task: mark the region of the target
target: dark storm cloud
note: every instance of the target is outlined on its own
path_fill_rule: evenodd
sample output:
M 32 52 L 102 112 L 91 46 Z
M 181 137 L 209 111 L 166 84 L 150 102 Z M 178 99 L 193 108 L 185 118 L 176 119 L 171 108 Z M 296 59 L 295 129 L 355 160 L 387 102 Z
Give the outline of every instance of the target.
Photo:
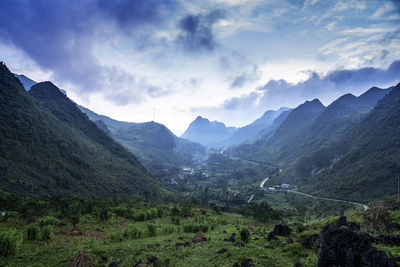
M 300 83 L 292 84 L 284 80 L 271 80 L 266 84 L 255 91 L 249 94 L 229 99 L 224 102 L 223 109 L 245 109 L 258 107 L 263 109 L 268 108 L 278 108 L 284 106 L 294 106 L 311 99 L 315 98 L 319 98 L 324 101 L 331 101 L 343 94 L 348 93 L 360 94 L 373 86 L 386 86 L 393 85 L 400 81 L 400 61 L 395 61 L 390 65 L 388 69 L 384 70 L 376 68 L 363 68 L 352 70 L 339 70 L 333 71 L 324 76 L 322 76 L 314 72 L 311 73 L 308 79 Z
M 102 66 L 94 56 L 92 50 L 97 39 L 104 38 L 102 34 L 105 30 L 114 33 L 122 30 L 126 33 L 133 32 L 139 27 L 157 25 L 162 21 L 161 10 L 166 10 L 174 4 L 170 1 L 146 0 L 138 0 L 134 1 L 126 0 L 109 1 L 103 0 L 82 1 L 78 0 L 59 0 L 55 1 L 39 0 L 32 1 L 22 0 L 1 0 L 0 5 L 0 41 L 11 44 L 20 49 L 33 59 L 42 69 L 53 71 L 55 79 L 72 83 L 80 89 L 82 94 L 95 90 L 103 90 L 109 84 L 103 81 L 112 80 L 112 76 L 123 76 L 130 75 L 122 70 Z M 140 101 L 140 94 L 135 100 Z
M 394 5 L 396 9 L 397 12 L 400 13 L 400 0 L 391 0 L 391 1 Z
M 212 28 L 215 23 L 226 16 L 224 10 L 214 10 L 207 14 L 198 14 L 196 15 L 190 14 L 181 19 L 179 23 L 179 27 L 181 31 L 179 35 L 177 40 L 186 50 L 191 52 L 208 51 L 213 51 L 216 45 Z

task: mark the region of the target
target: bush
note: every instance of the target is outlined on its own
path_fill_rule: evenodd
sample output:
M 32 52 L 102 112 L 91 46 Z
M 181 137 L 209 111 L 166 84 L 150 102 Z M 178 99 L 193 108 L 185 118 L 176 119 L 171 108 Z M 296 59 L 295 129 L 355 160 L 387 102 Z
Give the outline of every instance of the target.
M 38 224 L 41 226 L 56 225 L 60 224 L 60 220 L 52 216 L 46 216 L 38 219 Z
M 3 230 L 0 234 L 0 256 L 7 257 L 15 255 L 20 247 L 22 242 L 22 237 L 20 233 L 15 229 L 10 229 L 8 230 Z
M 151 208 L 151 209 L 147 211 L 147 218 L 150 219 L 154 219 L 158 217 L 158 210 L 154 208 Z
M 157 228 L 156 225 L 152 224 L 148 224 L 147 227 L 148 235 L 149 237 L 153 237 L 156 236 L 157 232 Z
M 39 233 L 40 231 L 38 226 L 34 224 L 29 224 L 31 225 L 27 225 L 25 229 L 26 233 L 26 236 L 27 240 L 37 240 L 39 237 Z
M 141 211 L 137 213 L 134 217 L 135 220 L 138 221 L 145 221 L 147 219 L 147 215 L 146 212 Z
M 249 242 L 250 238 L 250 233 L 249 229 L 245 228 L 242 228 L 241 233 L 240 231 L 240 236 L 243 243 L 247 244 Z
M 183 231 L 186 233 L 196 233 L 201 231 L 202 232 L 208 232 L 209 228 L 209 225 L 207 224 L 187 224 L 183 226 Z
M 42 241 L 47 241 L 52 239 L 53 235 L 53 229 L 51 225 L 48 225 L 41 228 L 41 237 Z
M 131 239 L 137 239 L 141 237 L 142 236 L 142 232 L 136 227 L 132 225 L 131 225 L 126 228 L 125 229 L 123 233 L 124 238 Z

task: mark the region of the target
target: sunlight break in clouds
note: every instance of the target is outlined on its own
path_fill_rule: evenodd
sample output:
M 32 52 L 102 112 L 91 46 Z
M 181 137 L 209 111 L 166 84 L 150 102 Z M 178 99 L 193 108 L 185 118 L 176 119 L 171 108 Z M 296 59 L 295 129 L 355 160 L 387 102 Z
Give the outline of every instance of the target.
M 333 95 L 329 87 L 303 93 L 297 85 L 323 82 L 326 74 L 345 69 L 354 70 L 371 67 L 385 70 L 400 57 L 399 27 L 400 23 L 398 1 L 333 1 L 223 0 L 190 1 L 178 0 L 142 0 L 134 1 L 122 0 L 112 3 L 104 0 L 84 1 L 73 0 L 45 1 L 4 0 L 0 2 L 0 57 L 14 72 L 24 74 L 37 81 L 50 80 L 65 90 L 74 101 L 95 111 L 117 119 L 138 122 L 151 120 L 154 107 L 157 111 L 156 120 L 173 129 L 183 131 L 196 116 L 202 115 L 238 126 L 249 123 L 269 109 L 287 105 L 295 105 L 307 98 L 320 97 L 322 102 L 329 102 Z M 348 92 L 358 92 L 361 88 L 347 86 Z M 274 90 L 263 90 L 267 84 L 274 85 Z

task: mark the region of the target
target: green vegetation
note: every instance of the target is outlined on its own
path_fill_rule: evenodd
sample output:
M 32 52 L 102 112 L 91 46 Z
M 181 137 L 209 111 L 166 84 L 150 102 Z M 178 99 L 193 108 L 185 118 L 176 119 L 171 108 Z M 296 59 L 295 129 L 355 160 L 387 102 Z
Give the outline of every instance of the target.
M 8 229 L 1 229 L 0 236 L 0 256 L 3 257 L 7 257 L 14 256 L 18 251 L 21 245 L 22 240 L 22 236 L 20 232 L 16 229 L 10 228 Z
M 205 262 L 210 266 L 231 266 L 249 258 L 258 266 L 293 266 L 297 261 L 305 266 L 315 266 L 318 257 L 316 248 L 308 245 L 305 240 L 314 234 L 319 234 L 327 223 L 336 223 L 338 217 L 330 216 L 322 219 L 299 222 L 294 218 L 286 217 L 288 227 L 292 230 L 288 236 L 277 236 L 269 241 L 269 233 L 274 230 L 276 222 L 263 218 L 259 220 L 252 217 L 217 211 L 213 208 L 189 204 L 168 204 L 118 199 L 109 200 L 55 198 L 40 203 L 44 210 L 37 210 L 38 213 L 45 213 L 44 217 L 49 222 L 56 218 L 60 222 L 39 228 L 39 219 L 34 223 L 28 223 L 27 216 L 19 212 L 10 217 L 8 221 L 0 226 L 0 266 L 67 266 L 78 251 L 85 250 L 96 266 L 107 266 L 116 260 L 120 266 L 131 266 L 139 262 L 150 263 L 151 266 L 202 266 Z M 75 229 L 67 215 L 57 212 L 59 204 L 69 200 L 66 210 L 74 208 L 76 202 L 81 204 L 82 217 Z M 361 223 L 361 231 L 378 236 L 382 233 L 382 229 L 374 229 L 365 224 L 360 213 L 346 210 L 349 221 Z M 398 252 L 397 247 L 380 244 L 374 245 L 394 258 Z M 196 243 L 192 240 L 197 232 L 204 232 L 206 239 Z M 127 215 L 132 214 L 155 214 L 143 220 Z M 105 220 L 100 215 L 102 209 L 109 210 L 109 217 Z M 400 218 L 399 211 L 391 212 L 392 219 Z M 26 232 L 26 238 L 21 238 Z M 127 213 L 122 210 L 131 210 Z
M 8 191 L 15 191 L 30 195 L 39 195 L 43 197 L 65 193 L 70 193 L 82 196 L 110 196 L 118 194 L 140 197 L 146 194 L 151 198 L 162 198 L 167 197 L 168 193 L 157 180 L 150 176 L 137 159 L 120 145 L 116 143 L 93 123 L 77 108 L 75 103 L 70 100 L 50 82 L 40 83 L 33 86 L 29 92 L 25 91 L 22 85 L 7 68 L 4 64 L 0 64 L 0 163 L 1 189 Z

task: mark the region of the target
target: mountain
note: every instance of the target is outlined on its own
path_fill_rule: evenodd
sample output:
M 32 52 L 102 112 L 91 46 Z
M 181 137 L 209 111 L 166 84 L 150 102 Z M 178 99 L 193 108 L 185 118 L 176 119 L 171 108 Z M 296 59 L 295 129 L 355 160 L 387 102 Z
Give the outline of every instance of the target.
M 164 125 L 154 122 L 137 123 L 117 121 L 105 116 L 97 114 L 90 110 L 81 106 L 77 107 L 82 111 L 104 131 L 129 151 L 138 156 L 140 160 L 152 174 L 157 176 L 172 175 L 178 174 L 182 166 L 194 164 L 196 160 L 202 157 L 205 152 L 205 148 L 199 144 L 197 144 L 176 136 Z
M 61 93 L 59 89 L 50 82 L 39 83 L 33 86 L 29 92 L 25 91 L 21 82 L 9 71 L 5 65 L 1 63 L 0 68 L 0 184 L 1 190 L 21 192 L 25 195 L 48 196 L 69 193 L 81 196 L 124 196 L 135 197 L 149 195 L 155 198 L 161 198 L 168 193 L 146 170 L 132 154 L 116 143 L 93 123 L 77 108 L 75 103 Z
M 347 135 L 343 139 L 338 142 L 338 146 L 343 147 L 343 155 L 332 167 L 325 170 L 313 178 L 308 190 L 324 195 L 357 200 L 375 199 L 383 196 L 394 195 L 397 189 L 396 186 L 397 181 L 396 177 L 399 173 L 400 165 L 399 161 L 400 155 L 400 140 L 399 136 L 400 128 L 400 84 L 384 92 L 388 93 L 380 100 L 376 106 L 348 131 Z M 372 90 L 359 97 L 365 103 L 373 104 L 374 101 L 369 101 L 372 94 L 379 92 L 378 97 L 384 93 L 372 87 Z
M 273 124 L 276 118 L 283 112 L 289 110 L 289 108 L 281 108 L 275 111 L 273 110 L 269 110 L 264 113 L 263 116 L 251 123 L 243 127 L 238 128 L 229 138 L 220 143 L 226 146 L 230 146 L 240 144 L 246 142 L 250 143 L 255 141 L 260 134 L 265 130 L 270 128 Z
M 24 75 L 20 75 L 16 74 L 14 75 L 19 79 L 26 91 L 29 91 L 30 90 L 32 86 L 36 84 L 37 83 Z
M 28 91 L 30 90 L 33 85 L 37 84 L 38 83 L 29 78 L 24 75 L 13 74 L 19 79 L 19 80 L 22 84 L 25 90 Z M 65 90 L 57 88 L 60 91 L 65 95 L 67 95 Z
M 227 139 L 233 135 L 238 129 L 234 127 L 226 127 L 224 123 L 216 121 L 209 121 L 208 119 L 198 116 L 189 126 L 187 130 L 180 136 L 191 141 L 196 142 L 209 147 L 217 146 L 223 141 Z

